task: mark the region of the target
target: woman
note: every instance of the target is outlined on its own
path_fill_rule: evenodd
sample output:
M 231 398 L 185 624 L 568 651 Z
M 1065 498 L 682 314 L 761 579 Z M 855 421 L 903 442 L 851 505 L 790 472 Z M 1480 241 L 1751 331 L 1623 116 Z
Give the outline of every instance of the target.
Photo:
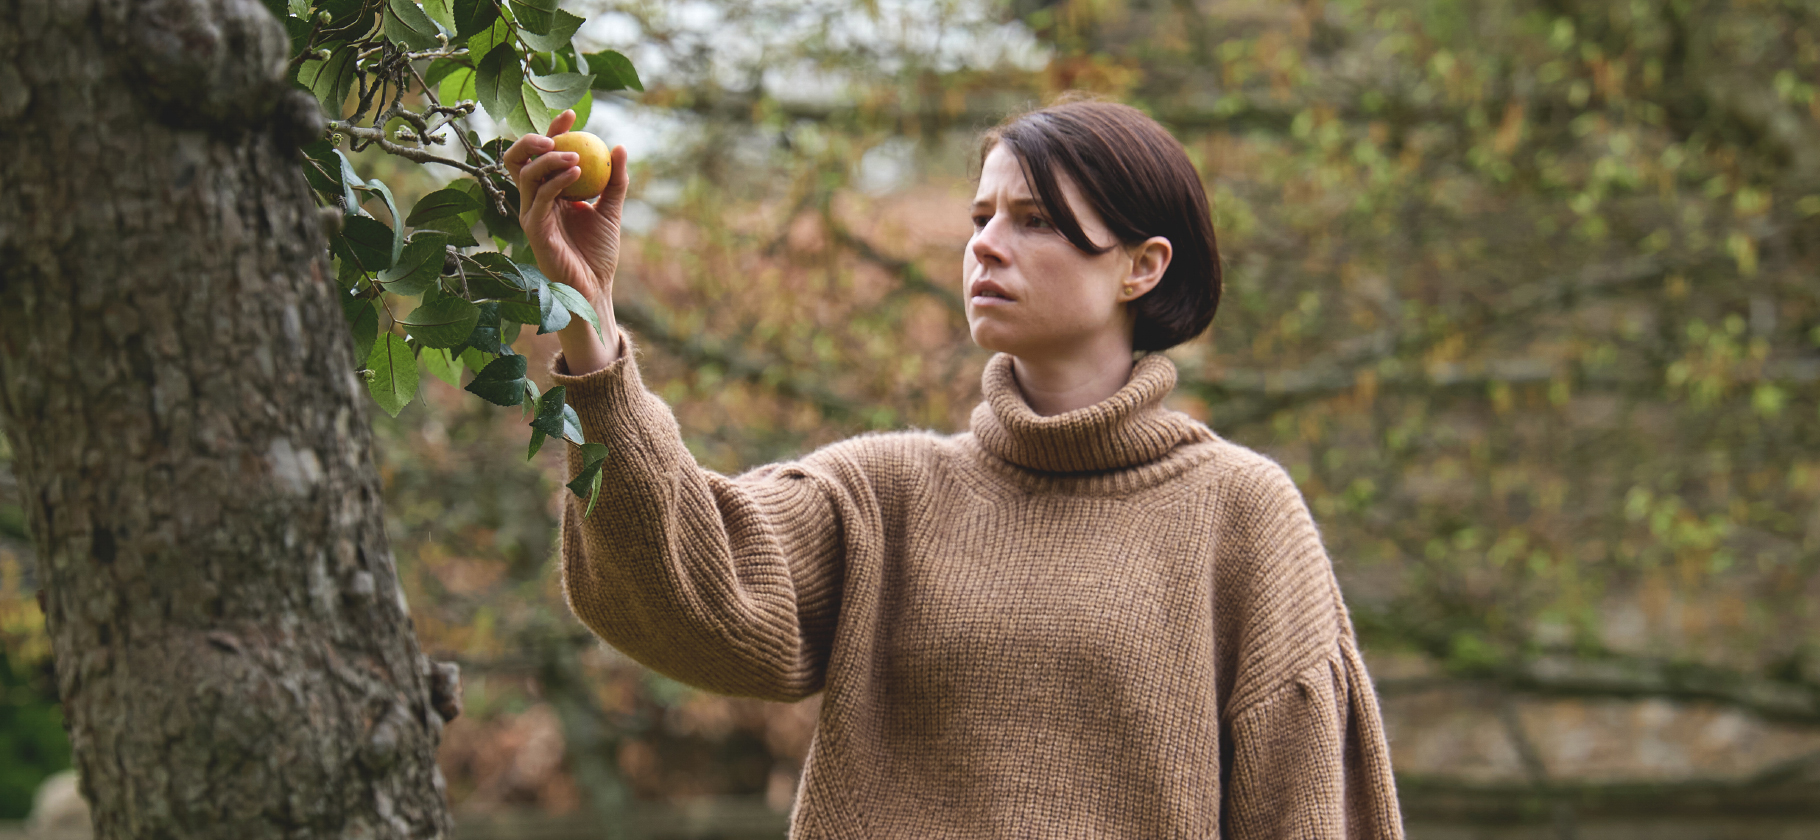
M 1161 404 L 1177 381 L 1174 365 L 1157 351 L 1193 338 L 1210 323 L 1219 295 L 1218 259 L 1204 191 L 1181 146 L 1151 119 L 1124 105 L 1076 100 L 1016 117 L 987 134 L 962 276 L 970 334 L 992 356 L 968 434 L 869 434 L 730 479 L 697 466 L 667 406 L 641 384 L 630 340 L 615 325 L 610 295 L 626 181 L 624 148 L 613 149 L 613 175 L 596 204 L 555 200 L 579 170 L 543 136 L 522 136 L 505 155 L 522 193 L 521 221 L 543 272 L 584 292 L 601 312 L 606 342 L 578 320 L 560 333 L 563 351 L 552 366 L 590 437 L 612 447 L 596 511 L 586 520 L 572 499 L 563 520 L 564 587 L 575 614 L 605 640 L 657 671 L 711 691 L 789 701 L 827 692 L 791 821 L 794 838 L 1391 838 L 1402 834 L 1380 715 L 1327 557 L 1301 497 L 1282 468 Z

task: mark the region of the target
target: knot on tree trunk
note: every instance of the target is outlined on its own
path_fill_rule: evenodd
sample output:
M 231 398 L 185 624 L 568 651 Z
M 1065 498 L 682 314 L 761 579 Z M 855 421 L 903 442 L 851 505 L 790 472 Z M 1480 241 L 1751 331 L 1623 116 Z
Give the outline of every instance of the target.
M 160 105 L 157 116 L 169 125 L 232 131 L 249 129 L 267 119 L 284 90 L 288 39 L 278 20 L 256 0 L 148 0 L 114 5 L 105 15 L 104 31 L 116 49 L 125 78 Z
M 459 665 L 455 662 L 439 661 L 431 661 L 430 686 L 432 704 L 439 716 L 446 722 L 454 720 L 461 713 L 463 706 L 461 693 Z

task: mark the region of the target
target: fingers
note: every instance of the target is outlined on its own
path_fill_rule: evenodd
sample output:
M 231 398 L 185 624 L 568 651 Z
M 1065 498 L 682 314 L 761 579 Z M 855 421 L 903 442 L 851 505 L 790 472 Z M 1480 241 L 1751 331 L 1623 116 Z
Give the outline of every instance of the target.
M 520 171 L 527 162 L 549 151 L 555 144 L 551 138 L 567 131 L 573 126 L 577 115 L 571 110 L 566 110 L 552 120 L 547 135 L 529 134 L 522 135 L 504 152 L 503 161 L 511 177 L 518 181 Z M 521 192 L 527 192 L 522 181 L 519 185 Z
M 522 169 L 518 182 L 521 199 L 521 224 L 528 230 L 542 228 L 548 218 L 556 194 L 580 177 L 579 156 L 573 153 L 551 152 L 540 156 Z
M 534 134 L 526 134 L 521 136 L 507 149 L 502 158 L 511 177 L 517 180 L 521 168 L 531 159 L 549 151 L 554 145 L 554 141 L 546 136 Z
M 539 183 L 565 169 L 574 168 L 578 169 L 579 155 L 571 152 L 545 152 L 520 170 L 519 185 L 522 193 L 535 189 Z
M 554 118 L 549 127 L 548 136 L 552 137 L 564 133 L 572 128 L 576 119 L 576 114 L 571 110 L 566 110 Z
M 567 170 L 574 169 L 574 177 L 579 177 L 578 154 L 566 152 L 546 152 L 522 167 L 515 179 L 521 198 L 521 215 L 531 214 L 534 209 L 534 197 L 544 183 Z
M 543 181 L 537 189 L 529 215 L 540 225 L 553 206 L 556 199 L 562 190 L 579 179 L 581 173 L 579 167 L 572 166 Z

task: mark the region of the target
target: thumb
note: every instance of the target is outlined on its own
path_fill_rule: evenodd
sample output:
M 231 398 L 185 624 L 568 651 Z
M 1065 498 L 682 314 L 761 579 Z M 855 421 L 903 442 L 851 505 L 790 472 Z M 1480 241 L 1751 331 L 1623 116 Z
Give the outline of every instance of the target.
M 629 178 L 627 172 L 627 153 L 623 145 L 613 147 L 610 153 L 611 172 L 594 209 L 603 216 L 617 220 L 622 210 L 628 189 Z

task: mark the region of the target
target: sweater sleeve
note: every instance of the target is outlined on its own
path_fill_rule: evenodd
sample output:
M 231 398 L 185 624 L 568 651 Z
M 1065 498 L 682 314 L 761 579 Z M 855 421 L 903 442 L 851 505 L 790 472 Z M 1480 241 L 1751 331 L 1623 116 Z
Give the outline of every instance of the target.
M 773 464 L 731 479 L 700 467 L 685 446 L 670 407 L 643 386 L 631 347 L 622 330 L 621 358 L 605 368 L 582 376 L 568 376 L 565 359 L 558 355 L 550 370 L 579 415 L 586 439 L 609 446 L 598 502 L 584 519 L 585 502 L 566 491 L 561 535 L 563 586 L 570 608 L 585 625 L 615 647 L 654 670 L 709 691 L 792 701 L 820 690 L 839 606 L 843 530 L 826 478 L 804 463 Z M 581 468 L 580 453 L 569 447 L 568 470 L 571 481 Z
M 1238 475 L 1227 552 L 1221 563 L 1230 597 L 1226 601 L 1230 696 L 1223 739 L 1224 837 L 1235 840 L 1399 840 L 1403 835 L 1390 755 L 1375 690 L 1365 668 L 1331 562 L 1303 498 L 1286 472 L 1274 463 L 1262 460 Z
M 1231 759 L 1225 806 L 1226 837 L 1237 840 L 1396 840 L 1403 835 L 1389 753 L 1374 692 L 1352 638 L 1343 635 L 1329 658 L 1236 715 L 1230 730 Z

